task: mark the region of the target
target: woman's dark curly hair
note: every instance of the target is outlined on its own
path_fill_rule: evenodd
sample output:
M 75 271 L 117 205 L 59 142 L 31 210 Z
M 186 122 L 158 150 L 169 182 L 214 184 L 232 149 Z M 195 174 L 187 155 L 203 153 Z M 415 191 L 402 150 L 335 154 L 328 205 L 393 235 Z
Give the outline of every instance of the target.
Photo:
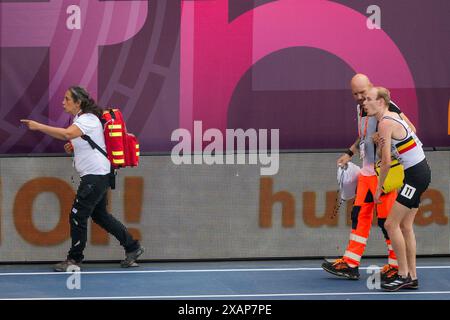
M 99 118 L 101 118 L 103 111 L 90 96 L 88 92 L 84 88 L 77 86 L 73 86 L 68 89 L 75 103 L 80 102 L 80 106 L 82 113 L 91 113 L 95 115 Z

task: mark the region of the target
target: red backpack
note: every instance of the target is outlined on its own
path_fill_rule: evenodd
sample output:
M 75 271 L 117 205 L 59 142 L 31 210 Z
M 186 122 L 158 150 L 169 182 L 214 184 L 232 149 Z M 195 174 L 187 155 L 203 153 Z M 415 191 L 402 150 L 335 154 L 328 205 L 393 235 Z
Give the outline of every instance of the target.
M 115 182 L 116 170 L 120 168 L 137 166 L 139 163 L 140 150 L 138 141 L 135 135 L 127 132 L 126 125 L 121 112 L 119 109 L 106 109 L 100 119 L 103 125 L 105 142 L 106 148 L 106 152 L 92 140 L 89 136 L 85 135 L 80 137 L 85 140 L 90 144 L 92 148 L 97 150 L 107 157 L 111 164 L 110 181 L 111 189 L 115 189 Z
M 104 128 L 104 135 L 107 154 L 107 158 L 110 160 L 111 164 L 114 168 L 131 167 L 138 166 L 140 153 L 138 140 L 135 135 L 127 132 L 126 125 L 120 110 L 116 109 L 108 109 L 103 112 L 101 121 L 102 121 Z

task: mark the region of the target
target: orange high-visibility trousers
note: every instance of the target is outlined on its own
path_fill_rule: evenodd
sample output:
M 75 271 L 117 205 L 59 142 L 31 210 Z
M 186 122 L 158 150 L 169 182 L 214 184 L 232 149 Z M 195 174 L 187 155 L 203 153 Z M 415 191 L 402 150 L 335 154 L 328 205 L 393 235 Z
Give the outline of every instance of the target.
M 393 266 L 399 266 L 388 235 L 384 227 L 384 223 L 394 203 L 398 193 L 395 191 L 382 195 L 380 199 L 382 203 L 375 205 L 373 197 L 375 194 L 378 181 L 377 176 L 366 176 L 360 175 L 358 179 L 356 195 L 351 215 L 352 227 L 348 246 L 344 254 L 343 258 L 351 267 L 359 266 L 365 249 L 370 232 L 373 218 L 373 212 L 376 207 L 378 221 L 378 225 L 383 232 L 388 249 L 388 263 Z

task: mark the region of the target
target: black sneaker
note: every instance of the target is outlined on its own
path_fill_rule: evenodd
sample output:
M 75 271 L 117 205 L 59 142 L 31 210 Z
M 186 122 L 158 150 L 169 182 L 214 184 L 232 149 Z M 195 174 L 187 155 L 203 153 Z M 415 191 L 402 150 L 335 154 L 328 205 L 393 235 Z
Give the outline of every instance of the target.
M 408 289 L 417 290 L 419 287 L 418 279 L 413 279 L 415 280 L 412 280 L 411 284 L 405 287 L 404 288 L 404 289 Z
M 63 261 L 58 263 L 54 266 L 54 271 L 59 272 L 78 271 L 82 270 L 80 268 L 81 261 L 80 263 L 79 263 L 72 259 L 67 259 Z
M 358 267 L 351 267 L 342 259 L 338 259 L 332 262 L 328 261 L 326 261 L 322 264 L 322 268 L 326 271 L 332 274 L 337 276 L 342 277 L 353 280 L 358 280 L 360 276 L 359 272 Z
M 144 252 L 145 251 L 143 247 L 141 245 L 137 250 L 127 253 L 126 254 L 126 258 L 120 263 L 122 268 L 134 267 L 138 267 L 138 265 L 136 262 L 136 261 L 140 255 L 141 256 Z
M 413 280 L 409 276 L 405 277 L 398 276 L 395 280 L 387 283 L 383 283 L 382 282 L 381 287 L 383 290 L 392 292 L 397 291 L 401 289 L 409 287 L 413 284 Z

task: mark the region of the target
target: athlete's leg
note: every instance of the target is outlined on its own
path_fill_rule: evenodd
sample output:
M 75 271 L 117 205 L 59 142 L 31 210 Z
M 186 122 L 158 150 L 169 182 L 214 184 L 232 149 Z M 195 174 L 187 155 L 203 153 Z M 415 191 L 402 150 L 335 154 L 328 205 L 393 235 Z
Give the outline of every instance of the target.
M 397 196 L 397 192 L 394 191 L 387 194 L 382 195 L 380 199 L 381 203 L 376 205 L 376 210 L 378 222 L 378 225 L 382 231 L 385 238 L 385 242 L 387 246 L 388 250 L 388 263 L 391 267 L 398 268 L 397 258 L 392 246 L 388 233 L 385 227 L 385 222 L 391 210 Z
M 401 223 L 400 226 L 405 242 L 406 248 L 406 255 L 408 266 L 408 271 L 412 279 L 417 279 L 416 266 L 416 241 L 415 234 L 413 229 L 413 225 L 416 214 L 418 210 L 417 208 L 409 209 L 409 213 L 405 217 Z
M 394 251 L 396 252 L 399 270 L 399 275 L 406 277 L 408 274 L 408 263 L 406 251 L 406 245 L 404 237 L 400 226 L 402 222 L 409 213 L 410 215 L 410 209 L 396 201 L 393 206 L 391 212 L 387 218 L 385 223 L 385 227 L 391 240 Z

